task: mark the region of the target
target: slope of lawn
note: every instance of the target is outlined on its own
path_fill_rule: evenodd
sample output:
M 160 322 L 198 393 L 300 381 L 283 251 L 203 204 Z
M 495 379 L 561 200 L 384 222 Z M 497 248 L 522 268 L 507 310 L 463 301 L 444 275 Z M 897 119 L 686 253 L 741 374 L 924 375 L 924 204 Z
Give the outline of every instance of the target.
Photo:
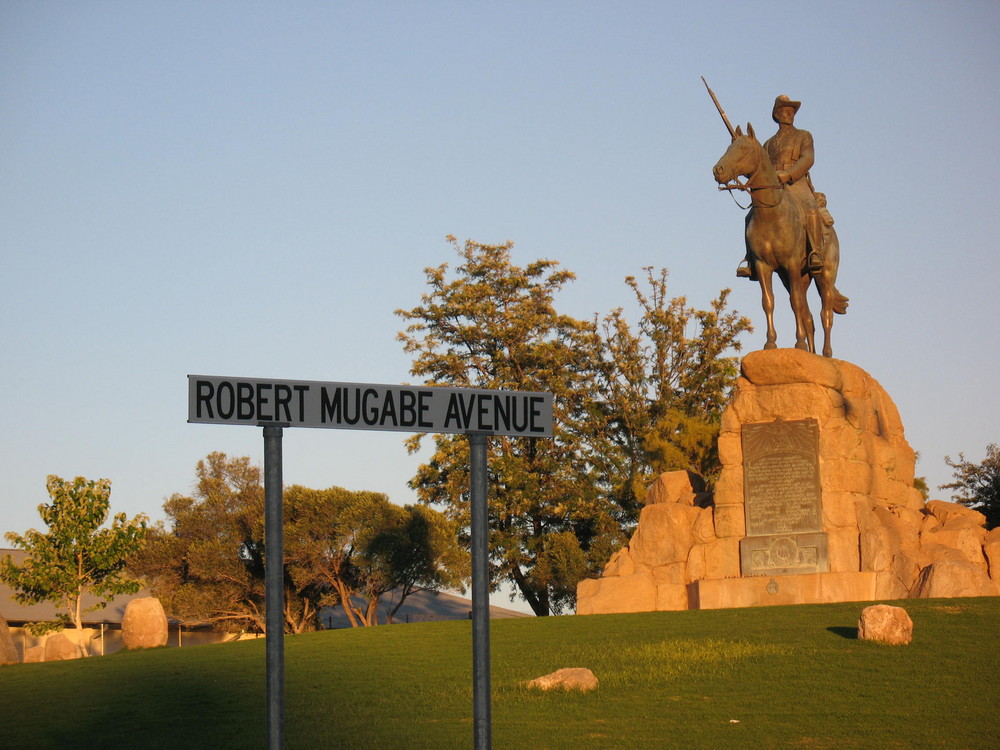
M 856 620 L 864 603 L 667 613 L 505 620 L 492 622 L 493 746 L 498 749 L 543 748 L 1000 748 L 1000 598 L 902 601 L 915 623 L 913 644 L 901 648 L 857 641 Z M 127 653 L 73 662 L 20 665 L 0 669 L 0 692 L 6 720 L 0 734 L 1 747 L 261 748 L 266 745 L 264 702 L 264 639 L 240 643 Z M 453 621 L 314 633 L 286 638 L 286 747 L 291 748 L 472 748 L 471 622 Z M 529 692 L 519 683 L 562 667 L 589 666 L 602 684 L 591 694 Z

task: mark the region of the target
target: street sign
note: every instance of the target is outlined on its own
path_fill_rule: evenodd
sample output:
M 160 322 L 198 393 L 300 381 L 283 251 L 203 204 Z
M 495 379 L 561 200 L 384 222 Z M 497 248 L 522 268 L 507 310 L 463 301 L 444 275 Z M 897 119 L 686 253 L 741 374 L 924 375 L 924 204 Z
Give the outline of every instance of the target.
M 270 423 L 299 427 L 464 434 L 473 432 L 491 435 L 552 437 L 553 396 L 549 393 L 420 386 L 389 385 L 188 375 L 188 423 L 260 425 Z
M 263 427 L 265 476 L 265 581 L 267 730 L 269 750 L 284 750 L 283 551 L 283 519 L 282 443 L 284 427 L 298 427 L 468 434 L 470 450 L 470 477 L 473 649 L 473 726 L 475 750 L 491 750 L 491 690 L 490 683 L 487 470 L 488 435 L 553 437 L 553 394 L 547 393 L 422 386 L 389 385 L 188 375 L 188 423 L 245 425 Z

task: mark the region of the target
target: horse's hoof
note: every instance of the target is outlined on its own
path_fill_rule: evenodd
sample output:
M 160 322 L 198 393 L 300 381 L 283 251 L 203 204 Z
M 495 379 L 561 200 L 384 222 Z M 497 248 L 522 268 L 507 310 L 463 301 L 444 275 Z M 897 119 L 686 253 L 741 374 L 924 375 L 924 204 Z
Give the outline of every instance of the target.
M 811 351 L 811 350 L 808 344 L 804 342 L 801 342 L 796 344 L 795 348 L 805 351 Z
M 778 348 L 777 347 L 776 343 L 772 342 L 766 342 L 763 348 L 766 350 L 770 350 Z

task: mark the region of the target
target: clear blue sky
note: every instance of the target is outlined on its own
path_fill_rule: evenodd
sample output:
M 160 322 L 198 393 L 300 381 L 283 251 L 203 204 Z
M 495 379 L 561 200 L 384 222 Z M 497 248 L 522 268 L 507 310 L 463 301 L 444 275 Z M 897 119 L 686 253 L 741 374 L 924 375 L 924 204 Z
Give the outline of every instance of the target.
M 164 497 L 191 489 L 196 461 L 213 450 L 262 459 L 259 429 L 186 424 L 187 373 L 388 383 L 410 380 L 393 310 L 419 304 L 424 267 L 453 260 L 445 234 L 487 242 L 514 241 L 516 262 L 553 257 L 579 276 L 559 302 L 564 311 L 584 318 L 630 302 L 623 278 L 650 265 L 670 268 L 672 292 L 703 308 L 722 287 L 733 286 L 732 302 L 758 324 L 745 349 L 764 342 L 758 288 L 733 274 L 742 252 L 742 212 L 716 187 L 710 171 L 729 139 L 698 78 L 705 74 L 734 123 L 751 121 L 762 135 L 771 133 L 770 106 L 780 92 L 804 101 L 796 123 L 816 137 L 815 185 L 828 194 L 843 248 L 840 288 L 852 299 L 849 314 L 836 320 L 834 354 L 871 372 L 893 396 L 932 487 L 951 479 L 944 454 L 980 459 L 998 433 L 1000 170 L 1000 3 L 404 2 L 37 2 L 0 4 L 0 246 L 3 262 L 0 468 L 0 531 L 36 527 L 46 474 L 113 479 L 113 509 L 159 517 Z M 285 437 L 285 482 L 385 491 L 397 503 L 413 500 L 405 485 L 417 466 L 398 434 L 292 430 Z M 793 344 L 790 317 L 781 301 L 778 345 Z

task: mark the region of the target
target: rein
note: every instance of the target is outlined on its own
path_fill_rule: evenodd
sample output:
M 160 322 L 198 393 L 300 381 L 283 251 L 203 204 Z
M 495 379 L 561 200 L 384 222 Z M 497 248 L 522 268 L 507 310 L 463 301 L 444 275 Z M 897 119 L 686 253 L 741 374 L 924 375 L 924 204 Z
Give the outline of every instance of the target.
M 746 211 L 752 207 L 752 202 L 746 206 L 740 204 L 732 191 L 739 190 L 741 191 L 752 192 L 753 189 L 747 185 L 740 183 L 738 177 L 734 181 L 734 183 L 718 187 L 718 191 L 730 191 L 730 194 L 736 205 L 742 210 Z
M 738 190 L 747 192 L 751 194 L 755 191 L 767 189 L 777 189 L 779 192 L 777 201 L 773 204 L 759 204 L 763 208 L 773 208 L 777 206 L 781 203 L 783 196 L 783 191 L 785 186 L 780 183 L 774 185 L 756 186 L 751 186 L 749 183 L 761 168 L 759 167 L 749 174 L 747 183 L 741 183 L 737 174 L 732 184 L 727 184 L 718 188 L 719 191 L 730 191 L 731 196 L 738 207 L 745 211 L 753 206 L 751 199 L 751 204 L 744 206 L 738 202 L 733 191 Z

